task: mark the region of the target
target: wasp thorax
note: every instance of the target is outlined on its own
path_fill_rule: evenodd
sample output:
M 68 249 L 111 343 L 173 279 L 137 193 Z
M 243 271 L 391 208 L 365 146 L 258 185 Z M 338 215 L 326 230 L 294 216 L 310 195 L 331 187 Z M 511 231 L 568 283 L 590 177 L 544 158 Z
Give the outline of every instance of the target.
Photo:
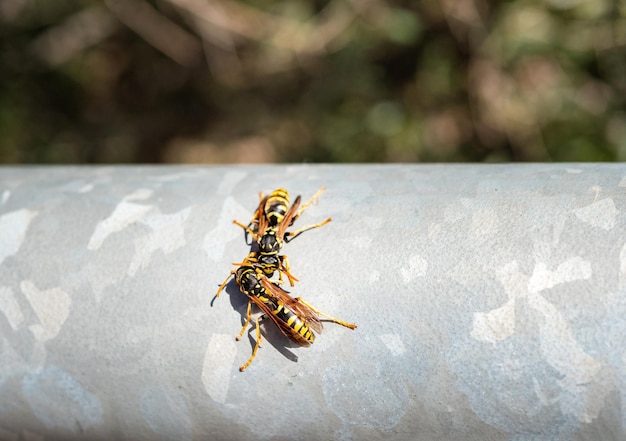
M 259 247 L 262 253 L 268 253 L 277 252 L 281 249 L 283 245 L 283 241 L 277 237 L 274 230 L 269 230 L 259 239 Z

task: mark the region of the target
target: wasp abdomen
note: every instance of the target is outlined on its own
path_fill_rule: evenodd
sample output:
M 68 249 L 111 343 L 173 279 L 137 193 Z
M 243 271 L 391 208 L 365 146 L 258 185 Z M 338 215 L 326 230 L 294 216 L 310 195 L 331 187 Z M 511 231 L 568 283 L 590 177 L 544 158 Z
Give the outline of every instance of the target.
M 301 318 L 291 310 L 281 303 L 279 302 L 276 309 L 272 312 L 293 331 L 298 334 L 307 341 L 312 344 L 315 339 L 315 335 Z
M 270 226 L 275 226 L 282 222 L 289 207 L 290 200 L 288 192 L 284 188 L 280 188 L 273 191 L 268 197 L 264 208 L 264 212 Z

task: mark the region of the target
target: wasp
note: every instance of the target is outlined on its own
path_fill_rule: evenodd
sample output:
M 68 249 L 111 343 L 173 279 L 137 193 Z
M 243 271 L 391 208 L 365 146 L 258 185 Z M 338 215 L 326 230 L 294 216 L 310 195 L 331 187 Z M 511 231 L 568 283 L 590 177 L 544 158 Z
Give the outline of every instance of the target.
M 287 232 L 288 228 L 293 224 L 310 204 L 314 202 L 326 188 L 322 187 L 304 204 L 300 207 L 301 195 L 297 196 L 293 204 L 289 207 L 289 193 L 283 188 L 275 189 L 269 196 L 265 197 L 261 194 L 261 201 L 249 225 L 256 225 L 256 231 L 236 220 L 234 222 L 252 236 L 259 250 L 248 255 L 247 260 L 260 267 L 264 274 L 269 277 L 277 270 L 279 274 L 279 279 L 282 283 L 282 273 L 286 274 L 292 287 L 297 279 L 291 274 L 287 257 L 279 254 L 283 246 L 304 232 L 324 225 L 331 222 L 331 218 L 315 224 L 304 226 L 295 231 Z
M 332 317 L 318 310 L 300 298 L 294 298 L 286 291 L 259 272 L 257 268 L 249 265 L 242 265 L 231 273 L 235 278 L 236 282 L 240 289 L 249 299 L 244 325 L 235 340 L 241 340 L 251 320 L 251 307 L 253 303 L 264 313 L 255 320 L 256 338 L 256 343 L 249 360 L 238 369 L 242 372 L 249 366 L 255 357 L 261 342 L 260 321 L 263 317 L 269 317 L 284 335 L 299 346 L 310 346 L 315 340 L 314 332 L 321 333 L 323 328 L 320 316 L 324 317 L 328 320 L 354 330 L 357 326 Z
M 279 275 L 279 280 L 282 284 L 284 272 L 292 287 L 298 279 L 291 274 L 287 256 L 278 254 L 283 246 L 304 232 L 324 225 L 331 222 L 331 218 L 315 224 L 304 226 L 295 231 L 287 232 L 287 230 L 310 204 L 314 202 L 326 188 L 322 187 L 304 204 L 300 207 L 301 195 L 297 196 L 294 202 L 290 207 L 289 193 L 283 188 L 276 189 L 268 196 L 260 195 L 261 200 L 248 226 L 236 220 L 232 222 L 244 229 L 246 233 L 251 235 L 256 244 L 257 250 L 250 252 L 243 262 L 233 264 L 239 266 L 252 265 L 260 269 L 265 276 L 270 277 L 277 271 Z M 218 290 L 218 294 L 228 282 L 233 274 L 231 273 L 222 284 Z

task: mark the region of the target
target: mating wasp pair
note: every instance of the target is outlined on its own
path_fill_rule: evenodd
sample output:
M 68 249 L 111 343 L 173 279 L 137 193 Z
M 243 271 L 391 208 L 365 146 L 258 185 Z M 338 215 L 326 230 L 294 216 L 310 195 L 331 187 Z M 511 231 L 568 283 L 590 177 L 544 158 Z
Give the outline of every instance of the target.
M 251 306 L 253 302 L 264 313 L 255 320 L 256 330 L 256 343 L 251 356 L 239 369 L 243 371 L 248 367 L 254 358 L 261 342 L 260 319 L 268 316 L 285 336 L 300 346 L 309 346 L 315 339 L 314 331 L 321 334 L 322 326 L 319 316 L 323 316 L 328 320 L 354 330 L 356 325 L 339 320 L 319 311 L 300 298 L 294 298 L 278 284 L 283 282 L 282 273 L 286 275 L 292 287 L 297 279 L 291 274 L 287 256 L 279 254 L 283 246 L 304 232 L 327 224 L 331 219 L 315 224 L 305 226 L 291 232 L 286 231 L 310 204 L 324 191 L 323 186 L 311 199 L 301 206 L 301 196 L 297 196 L 293 204 L 289 205 L 289 195 L 285 189 L 279 188 L 267 196 L 260 195 L 261 201 L 251 221 L 247 226 L 236 220 L 232 221 L 245 230 L 253 239 L 253 249 L 242 262 L 233 264 L 239 267 L 232 271 L 216 292 L 217 298 L 232 276 L 241 290 L 249 299 L 246 320 L 236 340 L 241 339 L 251 319 Z M 279 281 L 275 282 L 268 279 L 278 271 Z

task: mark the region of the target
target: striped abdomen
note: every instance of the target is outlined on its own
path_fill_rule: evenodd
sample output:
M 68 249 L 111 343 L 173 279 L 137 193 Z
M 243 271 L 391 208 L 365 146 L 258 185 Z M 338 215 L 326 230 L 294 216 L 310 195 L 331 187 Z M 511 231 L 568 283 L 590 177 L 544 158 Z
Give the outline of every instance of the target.
M 281 321 L 285 323 L 290 329 L 292 333 L 300 336 L 310 344 L 314 343 L 315 336 L 307 324 L 290 309 L 279 301 L 272 313 Z
M 280 188 L 273 191 L 268 197 L 265 203 L 264 212 L 270 226 L 276 226 L 282 221 L 289 207 L 289 194 L 284 188 Z

